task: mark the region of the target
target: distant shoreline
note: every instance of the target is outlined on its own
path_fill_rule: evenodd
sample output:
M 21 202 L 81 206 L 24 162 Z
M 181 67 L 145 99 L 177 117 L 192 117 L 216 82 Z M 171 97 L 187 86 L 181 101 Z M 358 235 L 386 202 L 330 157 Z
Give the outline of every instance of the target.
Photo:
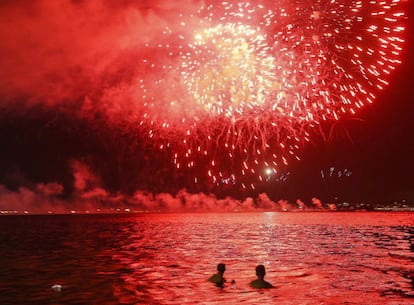
M 254 210 L 238 211 L 187 211 L 183 210 L 179 211 L 165 211 L 161 210 L 147 211 L 134 211 L 126 212 L 122 211 L 118 212 L 111 211 L 91 212 L 33 212 L 29 212 L 1 211 L 0 216 L 10 217 L 15 216 L 84 216 L 91 215 L 96 216 L 103 215 L 101 216 L 109 215 L 107 216 L 116 215 L 125 216 L 129 215 L 152 214 L 237 214 L 260 213 L 279 213 L 284 214 L 295 213 L 299 214 L 304 213 L 386 213 L 390 212 L 397 213 L 414 213 L 414 208 L 400 209 L 396 209 L 378 208 L 380 209 L 368 210 L 359 209 L 361 210 L 336 210 L 320 209 L 290 210 L 286 211 L 266 210 L 262 210 L 252 211 Z

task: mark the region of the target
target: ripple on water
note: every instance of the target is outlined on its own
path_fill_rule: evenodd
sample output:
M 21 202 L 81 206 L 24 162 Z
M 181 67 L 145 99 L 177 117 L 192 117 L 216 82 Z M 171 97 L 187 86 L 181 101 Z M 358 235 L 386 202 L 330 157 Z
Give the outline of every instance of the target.
M 237 214 L 152 214 L 128 216 L 46 217 L 9 218 L 0 223 L 0 256 L 2 260 L 2 275 L 0 279 L 0 304 L 237 304 L 365 304 L 414 304 L 413 213 L 243 213 Z M 256 277 L 254 269 L 257 264 L 264 264 L 267 272 L 266 279 L 277 288 L 268 290 L 253 290 L 248 283 Z M 228 282 L 223 290 L 205 281 L 214 272 L 218 261 L 227 264 L 225 276 L 236 283 Z M 63 286 L 60 292 L 50 288 L 55 284 Z

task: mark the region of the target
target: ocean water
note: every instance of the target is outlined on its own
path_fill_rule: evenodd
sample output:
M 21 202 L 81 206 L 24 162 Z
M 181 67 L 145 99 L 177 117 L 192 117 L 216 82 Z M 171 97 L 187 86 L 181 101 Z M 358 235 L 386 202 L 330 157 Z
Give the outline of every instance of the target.
M 91 215 L 0 216 L 0 304 L 256 304 L 414 304 L 414 213 L 368 212 L 265 212 L 261 213 L 169 214 Z M 255 279 L 255 267 L 264 263 L 267 273 L 265 279 L 275 285 L 274 289 L 258 290 L 249 287 L 249 282 Z M 226 264 L 225 276 L 228 281 L 224 288 L 218 288 L 206 281 L 220 261 Z

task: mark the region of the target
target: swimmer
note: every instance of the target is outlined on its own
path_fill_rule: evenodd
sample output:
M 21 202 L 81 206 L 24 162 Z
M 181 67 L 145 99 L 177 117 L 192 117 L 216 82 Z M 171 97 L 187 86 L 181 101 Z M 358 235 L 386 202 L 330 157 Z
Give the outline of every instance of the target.
M 267 283 L 264 279 L 265 273 L 266 275 L 265 268 L 263 265 L 258 265 L 256 268 L 256 274 L 258 278 L 250 283 L 250 285 L 251 287 L 260 289 L 261 288 L 273 288 L 273 285 L 268 282 Z
M 223 276 L 224 273 L 226 269 L 225 266 L 225 264 L 221 263 L 220 262 L 217 266 L 217 273 L 211 276 L 208 280 L 209 282 L 213 283 L 218 287 L 219 287 L 223 288 L 224 284 L 226 281 L 226 280 Z

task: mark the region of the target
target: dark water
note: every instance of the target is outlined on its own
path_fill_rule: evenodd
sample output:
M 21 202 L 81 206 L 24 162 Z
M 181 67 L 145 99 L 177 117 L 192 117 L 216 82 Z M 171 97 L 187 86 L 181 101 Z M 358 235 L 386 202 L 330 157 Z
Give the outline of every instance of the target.
M 369 213 L 365 212 L 303 213 L 271 213 L 210 214 L 150 214 L 116 215 L 18 216 L 0 217 L 0 304 L 239 304 L 414 304 L 414 213 Z M 258 264 L 265 264 L 267 272 L 266 279 L 277 288 L 268 290 L 254 290 L 247 285 L 255 278 L 254 268 Z M 236 280 L 221 290 L 205 280 L 215 272 L 217 262 L 223 262 L 227 265 L 226 278 Z M 61 292 L 50 288 L 56 284 L 62 285 Z

